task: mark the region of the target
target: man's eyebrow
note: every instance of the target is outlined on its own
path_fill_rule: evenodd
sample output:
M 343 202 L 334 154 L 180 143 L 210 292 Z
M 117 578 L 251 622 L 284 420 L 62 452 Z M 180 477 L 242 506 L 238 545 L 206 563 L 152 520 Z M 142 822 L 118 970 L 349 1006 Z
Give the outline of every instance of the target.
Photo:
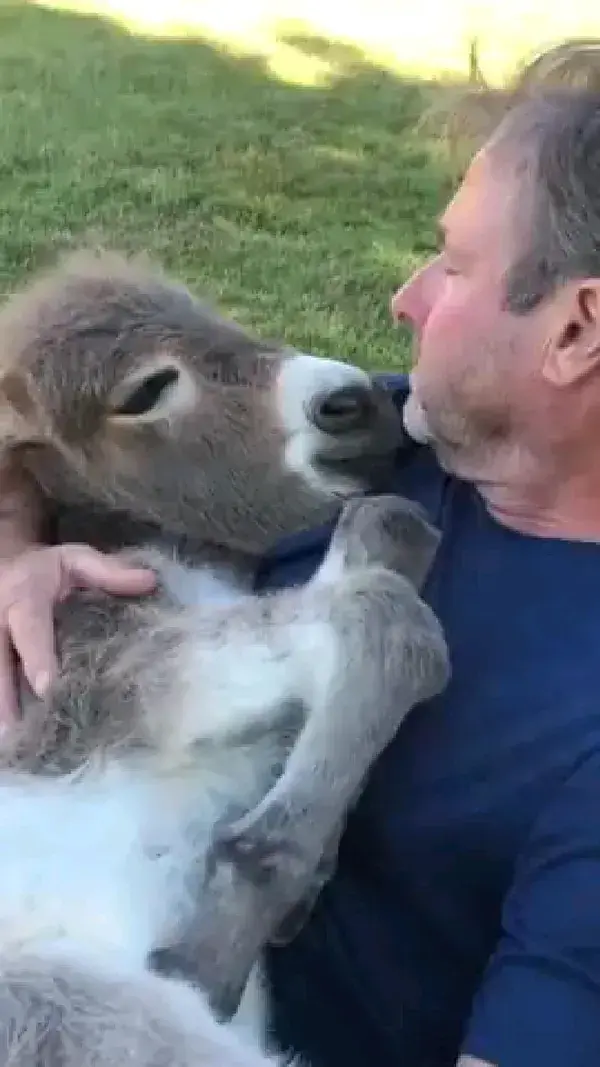
M 448 224 L 444 219 L 439 219 L 436 224 L 436 234 L 438 244 L 443 247 L 445 251 L 457 257 L 465 258 L 468 254 L 466 249 L 457 247 L 453 242 L 452 236 Z

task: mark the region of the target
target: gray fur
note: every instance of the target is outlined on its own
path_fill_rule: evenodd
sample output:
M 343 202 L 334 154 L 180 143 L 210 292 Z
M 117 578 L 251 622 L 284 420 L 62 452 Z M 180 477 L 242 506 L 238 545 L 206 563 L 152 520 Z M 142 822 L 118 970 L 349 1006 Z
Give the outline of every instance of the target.
M 232 769 L 216 802 L 221 812 L 208 831 L 198 810 L 184 829 L 195 857 L 184 877 L 191 902 L 170 942 L 150 945 L 149 964 L 200 986 L 216 1016 L 231 1018 L 264 944 L 302 919 L 321 882 L 331 872 L 343 823 L 372 765 L 411 709 L 445 687 L 449 669 L 443 633 L 418 593 L 436 551 L 438 536 L 417 508 L 396 497 L 359 497 L 346 503 L 285 467 L 285 441 L 274 410 L 278 376 L 289 352 L 254 342 L 163 278 L 110 256 L 78 259 L 8 304 L 0 323 L 5 343 L 0 395 L 0 443 L 40 486 L 63 540 L 78 535 L 93 544 L 152 562 L 160 579 L 155 596 L 134 601 L 80 591 L 58 607 L 56 623 L 61 672 L 47 708 L 24 696 L 23 725 L 5 759 L 5 771 L 52 779 L 107 763 L 176 779 L 213 758 Z M 260 1061 L 207 1019 L 198 994 L 198 1019 L 179 1028 L 166 992 L 181 985 L 148 970 L 119 979 L 90 960 L 66 961 L 59 955 L 17 958 L 4 968 L 0 940 L 0 1025 L 21 1036 L 0 1061 L 18 1067 L 70 1067 L 76 1063 L 108 1067 L 124 1057 L 142 1067 L 168 1063 L 212 1066 Z M 306 586 L 264 597 L 250 596 L 250 574 L 258 556 L 282 533 L 338 516 L 324 565 Z M 373 389 L 373 417 L 365 430 L 324 440 L 316 464 L 331 476 L 355 474 L 362 489 L 370 492 L 403 439 L 388 397 Z M 176 367 L 192 381 L 179 409 L 160 420 L 130 424 L 110 413 L 129 382 L 153 365 Z M 224 604 L 189 602 L 176 591 L 207 565 L 231 585 L 231 601 Z M 252 711 L 240 720 L 210 720 L 213 709 L 233 698 L 238 673 L 248 669 Z M 250 672 L 264 657 L 265 679 Z M 253 773 L 239 780 L 239 758 Z
M 267 1060 L 249 1044 L 237 1040 L 235 1034 L 212 1019 L 197 1002 L 197 996 L 183 985 L 148 972 L 139 978 L 95 958 L 83 962 L 51 957 L 29 956 L 24 953 L 19 958 L 3 960 L 0 970 L 0 1062 L 7 1067 L 127 1067 L 133 1064 L 155 1067 L 265 1067 Z

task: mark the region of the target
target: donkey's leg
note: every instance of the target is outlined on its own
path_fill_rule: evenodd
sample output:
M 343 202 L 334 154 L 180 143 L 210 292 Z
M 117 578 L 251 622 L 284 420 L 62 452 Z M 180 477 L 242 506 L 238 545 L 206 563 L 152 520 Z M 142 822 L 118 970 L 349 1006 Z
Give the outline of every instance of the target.
M 412 708 L 441 692 L 449 678 L 448 651 L 439 621 L 418 594 L 416 587 L 400 570 L 423 577 L 421 549 L 431 561 L 431 529 L 425 520 L 394 496 L 352 502 L 346 509 L 319 574 L 298 603 L 296 621 L 290 625 L 290 643 L 301 649 L 301 630 L 310 622 L 328 625 L 330 639 L 322 657 L 303 665 L 312 682 L 306 701 L 309 714 L 280 777 L 258 806 L 230 826 L 219 827 L 214 858 L 232 861 L 258 882 L 266 882 L 285 896 L 295 896 L 297 879 L 310 859 L 312 870 L 338 839 L 345 815 L 359 793 L 368 772 Z
M 197 926 L 177 951 L 183 950 L 202 984 L 209 990 L 213 1008 L 227 1016 L 235 1010 L 249 973 L 258 954 L 297 904 L 314 897 L 314 885 L 332 865 L 332 850 L 336 848 L 347 811 L 357 797 L 370 768 L 414 705 L 440 692 L 448 678 L 447 652 L 440 626 L 408 580 L 392 570 L 370 565 L 364 548 L 367 536 L 390 568 L 397 556 L 406 570 L 406 544 L 399 545 L 397 554 L 389 538 L 400 539 L 405 523 L 392 521 L 405 512 L 403 502 L 393 499 L 365 501 L 354 509 L 355 520 L 331 543 L 333 556 L 325 560 L 323 572 L 310 587 L 295 591 L 292 599 L 273 597 L 270 610 L 281 613 L 281 630 L 306 679 L 307 719 L 280 778 L 259 805 L 237 821 L 217 828 L 196 918 Z M 304 635 L 319 626 L 327 639 L 317 655 Z
M 375 498 L 356 498 L 346 503 L 341 512 L 328 552 L 312 583 L 318 590 L 336 583 L 342 584 L 349 573 L 369 567 L 383 567 L 405 576 L 416 590 L 421 586 L 432 563 L 439 541 L 439 532 L 431 526 L 420 506 L 405 498 L 381 495 Z M 340 840 L 345 826 L 345 810 L 327 841 L 323 840 L 322 854 L 302 897 L 286 915 L 283 922 L 270 939 L 271 944 L 283 944 L 293 939 L 308 917 L 323 887 L 331 877 L 335 869 Z M 254 826 L 253 832 L 260 835 L 260 826 Z M 261 815 L 258 809 L 253 813 L 257 818 Z
M 340 616 L 331 623 L 338 628 L 340 656 L 321 673 L 317 665 L 312 668 L 320 681 L 308 719 L 288 759 L 283 773 L 263 800 L 252 811 L 230 825 L 218 828 L 214 849 L 214 859 L 232 861 L 256 884 L 269 884 L 293 903 L 306 868 L 319 862 L 327 842 L 334 838 L 341 819 L 356 799 L 368 772 L 412 708 L 441 692 L 448 678 L 444 643 L 433 618 L 422 603 L 405 597 L 402 617 L 395 608 L 393 595 L 408 591 L 397 576 L 382 571 L 371 574 L 368 586 L 363 580 L 349 581 L 336 598 Z

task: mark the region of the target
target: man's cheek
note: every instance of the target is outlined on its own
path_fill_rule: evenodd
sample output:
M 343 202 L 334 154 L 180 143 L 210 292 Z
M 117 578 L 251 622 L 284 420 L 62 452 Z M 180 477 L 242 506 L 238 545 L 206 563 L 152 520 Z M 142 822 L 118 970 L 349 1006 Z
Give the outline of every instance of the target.
M 476 326 L 476 320 L 481 309 L 465 307 L 463 303 L 447 301 L 433 309 L 423 333 L 423 346 L 429 349 L 432 359 L 444 358 L 444 353 L 464 350 L 467 339 Z

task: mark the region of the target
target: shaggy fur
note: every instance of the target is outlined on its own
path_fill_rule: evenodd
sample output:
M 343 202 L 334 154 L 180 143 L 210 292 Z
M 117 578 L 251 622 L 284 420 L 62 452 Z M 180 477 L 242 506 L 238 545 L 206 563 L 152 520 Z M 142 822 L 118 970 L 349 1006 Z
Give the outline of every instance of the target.
M 417 508 L 398 498 L 373 495 L 403 436 L 392 402 L 360 369 L 254 340 L 157 272 L 105 254 L 76 257 L 8 302 L 0 317 L 0 450 L 34 479 L 61 540 L 79 539 L 154 565 L 160 580 L 156 595 L 135 601 L 78 591 L 56 610 L 60 676 L 45 707 L 23 692 L 23 720 L 0 774 L 0 1064 L 23 1067 L 112 1067 L 117 1064 L 221 1067 L 265 1062 L 259 959 L 266 942 L 297 927 L 332 867 L 344 820 L 375 760 L 413 707 L 443 689 L 450 670 L 442 631 L 418 593 L 437 546 L 437 535 Z M 251 595 L 251 577 L 258 557 L 278 536 L 335 517 L 338 521 L 324 564 L 307 586 L 264 597 Z

